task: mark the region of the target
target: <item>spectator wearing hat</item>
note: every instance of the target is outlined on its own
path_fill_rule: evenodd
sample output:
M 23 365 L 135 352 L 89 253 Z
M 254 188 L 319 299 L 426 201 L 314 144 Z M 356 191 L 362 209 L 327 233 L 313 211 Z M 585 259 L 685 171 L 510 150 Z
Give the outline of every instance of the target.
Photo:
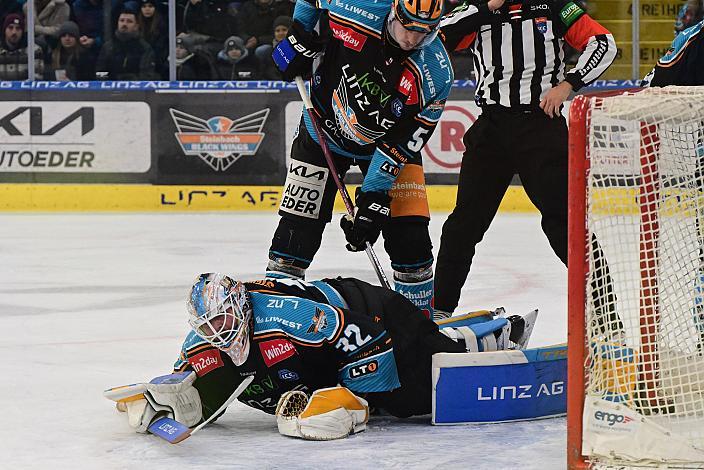
M 288 16 L 283 15 L 276 18 L 273 25 L 273 38 L 272 45 L 275 46 L 286 37 L 292 25 L 292 18 Z M 281 76 L 272 60 L 267 60 L 262 66 L 262 78 L 268 80 L 280 80 Z
M 2 40 L 0 43 L 0 80 L 24 80 L 28 79 L 28 56 L 26 35 L 24 34 L 25 30 L 24 19 L 22 15 L 15 13 L 5 16 L 2 27 Z M 34 51 L 35 69 L 36 79 L 42 79 L 44 68 L 43 53 L 41 48 L 37 44 Z
M 154 52 L 150 45 L 140 37 L 140 31 L 136 13 L 131 11 L 124 11 L 119 15 L 117 28 L 112 39 L 102 46 L 96 65 L 96 75 L 100 78 L 111 80 L 150 80 L 158 78 L 155 71 Z
M 142 37 L 154 50 L 156 67 L 158 73 L 164 79 L 168 78 L 168 64 L 167 60 L 168 54 L 168 28 L 161 11 L 157 7 L 157 0 L 140 0 L 140 5 L 139 12 L 137 17 Z
M 273 0 L 249 0 L 243 4 L 238 14 L 238 28 L 239 34 L 245 41 L 245 46 L 256 58 L 260 68 L 265 69 L 271 61 L 271 54 L 273 50 L 273 26 L 274 20 L 281 16 L 291 16 L 293 3 L 287 2 L 276 2 Z
M 69 20 L 70 12 L 70 7 L 66 0 L 34 0 L 35 4 L 35 36 L 39 42 L 45 42 L 52 47 L 56 46 L 58 42 L 58 32 L 61 25 L 65 22 Z M 27 15 L 28 3 L 25 3 L 23 8 L 25 16 Z
M 256 61 L 246 48 L 243 39 L 237 36 L 232 36 L 225 41 L 223 49 L 217 55 L 216 63 L 219 79 L 224 80 L 254 80 L 260 78 Z
M 51 52 L 50 71 L 47 75 L 50 80 L 65 81 L 86 81 L 95 79 L 95 74 L 93 68 L 94 61 L 90 52 L 87 48 L 80 43 L 80 32 L 77 24 L 71 21 L 67 21 L 62 24 L 58 31 L 59 41 L 57 47 Z
M 209 52 L 201 46 L 195 45 L 193 39 L 187 35 L 180 35 L 176 40 L 176 76 L 178 81 L 189 81 L 214 80 L 218 79 L 213 60 Z

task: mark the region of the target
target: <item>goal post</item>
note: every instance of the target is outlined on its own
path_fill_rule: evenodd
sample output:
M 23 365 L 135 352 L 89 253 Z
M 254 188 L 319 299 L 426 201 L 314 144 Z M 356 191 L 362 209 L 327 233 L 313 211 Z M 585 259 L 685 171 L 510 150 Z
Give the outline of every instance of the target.
M 569 468 L 632 466 L 666 466 L 704 468 L 704 236 L 704 87 L 667 87 L 576 97 L 570 106 L 568 261 L 568 393 L 567 458 Z

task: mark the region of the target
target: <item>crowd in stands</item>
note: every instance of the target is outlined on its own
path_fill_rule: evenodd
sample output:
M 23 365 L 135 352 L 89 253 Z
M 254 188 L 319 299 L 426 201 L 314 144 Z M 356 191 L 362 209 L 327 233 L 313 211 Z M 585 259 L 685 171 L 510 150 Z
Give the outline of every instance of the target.
M 168 0 L 39 0 L 35 0 L 35 45 L 33 53 L 36 80 L 169 80 Z M 271 59 L 271 53 L 275 44 L 287 35 L 295 0 L 177 0 L 175 65 L 178 80 L 279 80 Z M 28 78 L 27 0 L 1 0 L 0 5 L 2 32 L 0 39 L 0 80 L 24 80 Z M 104 35 L 105 3 L 109 4 L 110 37 Z
M 26 19 L 29 0 L 0 0 L 0 20 L 3 24 L 0 39 L 0 80 L 24 80 L 28 78 L 28 57 L 33 56 L 36 80 L 169 80 L 168 0 L 35 0 L 35 46 L 33 51 L 28 51 Z M 270 56 L 274 45 L 285 37 L 291 25 L 295 0 L 176 0 L 176 47 L 175 60 L 177 80 L 279 80 Z M 701 20 L 704 13 L 701 0 L 687 0 L 674 24 L 676 33 Z M 453 56 L 453 61 L 463 61 L 469 67 L 456 67 L 457 72 L 471 68 L 468 57 Z M 456 78 L 470 78 L 467 73 L 456 73 Z M 450 0 L 449 7 L 453 7 L 459 0 Z M 111 24 L 105 28 L 106 15 Z M 103 11 L 106 4 L 110 6 L 109 12 Z M 105 38 L 105 29 L 112 33 Z

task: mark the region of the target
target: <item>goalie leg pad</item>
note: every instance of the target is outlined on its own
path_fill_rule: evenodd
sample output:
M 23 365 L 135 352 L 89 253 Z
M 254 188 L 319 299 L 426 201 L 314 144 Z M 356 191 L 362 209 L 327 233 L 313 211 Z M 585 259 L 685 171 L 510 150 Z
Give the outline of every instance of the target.
M 290 391 L 282 395 L 277 405 L 276 414 L 279 432 L 283 435 L 311 440 L 331 440 L 345 437 L 352 433 L 365 431 L 369 415 L 368 403 L 344 387 L 333 387 L 317 390 L 311 395 L 310 400 L 302 391 Z

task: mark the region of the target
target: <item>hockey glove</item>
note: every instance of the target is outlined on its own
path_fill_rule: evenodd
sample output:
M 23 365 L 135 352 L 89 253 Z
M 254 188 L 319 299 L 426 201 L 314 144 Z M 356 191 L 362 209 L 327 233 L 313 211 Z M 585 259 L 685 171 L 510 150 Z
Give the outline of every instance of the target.
M 275 413 L 279 432 L 283 435 L 311 440 L 329 440 L 343 438 L 350 434 L 364 431 L 369 417 L 369 410 L 367 401 L 355 395 L 346 388 L 340 386 L 316 390 L 309 399 L 305 393 L 300 391 L 293 391 L 285 392 L 279 399 Z
M 293 81 L 298 75 L 307 80 L 312 74 L 312 68 L 314 60 L 322 53 L 324 46 L 324 42 L 315 31 L 307 32 L 299 21 L 294 21 L 287 37 L 276 45 L 272 53 L 273 60 L 283 79 L 288 82 Z
M 385 193 L 381 192 L 365 192 L 358 188 L 355 196 L 356 202 L 356 206 L 354 218 L 348 215 L 341 219 L 340 225 L 344 232 L 347 242 L 346 248 L 351 252 L 363 251 L 366 247 L 366 241 L 373 245 L 378 238 L 382 228 L 390 217 L 390 205 L 391 197 Z
M 107 390 L 103 393 L 106 397 L 117 402 L 118 410 L 127 411 L 129 424 L 137 432 L 146 433 L 149 426 L 155 419 L 166 416 L 190 427 L 201 421 L 202 417 L 202 407 L 198 390 L 192 385 L 196 378 L 195 372 L 178 373 L 157 377 L 149 383 L 139 383 Z

